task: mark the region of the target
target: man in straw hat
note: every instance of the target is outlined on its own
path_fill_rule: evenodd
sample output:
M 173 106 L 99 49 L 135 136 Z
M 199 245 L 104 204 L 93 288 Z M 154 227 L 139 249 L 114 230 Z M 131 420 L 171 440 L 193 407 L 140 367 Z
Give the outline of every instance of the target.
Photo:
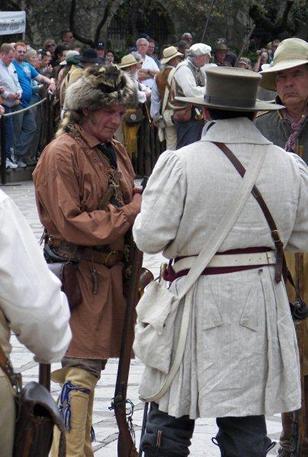
M 219 447 L 222 456 L 243 457 L 265 457 L 273 446 L 267 435 L 265 415 L 294 410 L 300 407 L 301 401 L 297 342 L 285 287 L 281 274 L 282 243 L 279 243 L 278 235 L 287 249 L 308 251 L 308 171 L 304 162 L 297 156 L 289 154 L 266 139 L 253 124 L 255 112 L 262 110 L 278 110 L 283 106 L 255 101 L 260 75 L 242 68 L 212 67 L 207 69 L 207 90 L 205 96 L 193 97 L 181 97 L 180 101 L 200 106 L 209 122 L 203 131 L 201 140 L 176 151 L 169 151 L 160 156 L 144 192 L 141 213 L 137 216 L 133 229 L 134 237 L 139 248 L 145 252 L 155 253 L 161 251 L 173 262 L 164 278 L 172 283 L 168 291 L 178 295 L 185 286 L 186 276 L 200 251 L 228 224 L 225 217 L 232 218 L 243 180 L 239 172 L 223 151 L 223 142 L 248 172 L 260 170 L 253 179 L 269 209 L 278 231 L 272 230 L 255 197 L 249 192 L 242 206 L 235 211 L 235 222 L 228 219 L 231 228 L 216 245 L 216 252 L 193 285 L 187 296 L 168 314 L 161 302 L 161 312 L 155 308 L 156 316 L 161 316 L 159 327 L 172 329 L 165 341 L 167 349 L 160 356 L 168 353 L 168 338 L 171 343 L 170 359 L 166 359 L 169 369 L 159 371 L 155 350 L 162 347 L 164 332 L 159 333 L 156 345 L 154 336 L 144 361 L 146 366 L 139 390 L 141 399 L 152 401 L 142 445 L 146 457 L 153 456 L 174 457 L 187 456 L 195 420 L 199 417 L 216 417 L 218 432 L 213 441 Z M 154 322 L 149 309 L 146 317 L 147 323 Z M 187 319 L 180 321 L 183 311 Z
M 138 151 L 138 133 L 142 122 L 144 118 L 143 109 L 143 105 L 151 94 L 151 90 L 142 83 L 138 81 L 138 72 L 140 65 L 133 54 L 129 54 L 122 57 L 119 67 L 124 71 L 127 72 L 134 82 L 137 96 L 127 109 L 125 114 L 122 119 L 121 125 L 116 133 L 116 137 L 125 147 L 130 157 L 134 162 L 137 157 Z
M 277 91 L 277 103 L 281 103 L 286 107 L 278 112 L 270 112 L 262 115 L 257 118 L 256 124 L 262 134 L 275 144 L 302 157 L 304 161 L 308 164 L 308 42 L 297 38 L 289 38 L 280 43 L 275 53 L 271 65 L 262 71 L 262 88 Z M 301 413 L 301 424 L 305 421 L 303 442 L 301 444 L 303 455 L 308 455 L 308 425 L 307 421 L 308 407 L 308 326 L 307 321 L 301 324 L 304 328 L 304 336 L 301 348 L 303 355 L 302 373 L 304 378 L 303 387 L 303 407 Z M 302 298 L 308 304 L 308 256 L 303 254 L 290 255 L 286 256 L 288 264 L 294 275 L 294 279 L 300 285 Z M 295 414 L 283 414 L 282 418 L 283 430 L 280 441 L 281 448 L 279 452 L 282 457 L 291 457 L 296 445 L 294 431 Z M 290 293 L 290 300 L 294 299 Z
M 67 431 L 66 435 L 67 457 L 92 456 L 91 437 L 92 413 L 95 387 L 108 358 L 119 356 L 121 332 L 123 325 L 125 306 L 122 283 L 124 236 L 131 227 L 140 208 L 141 197 L 134 189 L 134 173 L 127 153 L 123 146 L 112 138 L 119 125 L 127 104 L 135 97 L 134 87 L 130 79 L 116 66 L 88 68 L 82 77 L 67 89 L 65 101 L 66 110 L 64 118 L 55 138 L 45 149 L 33 174 L 40 219 L 45 228 L 45 252 L 50 262 L 57 259 L 75 262 L 75 288 L 80 287 L 81 302 L 73 308 L 70 322 L 73 335 L 72 341 L 62 362 L 63 368 L 53 373 L 52 379 L 63 384 L 60 406 L 66 421 Z M 58 457 L 57 444 L 55 438 L 53 455 Z
M 172 118 L 173 110 L 168 107 L 168 103 L 170 96 L 170 86 L 172 78 L 175 72 L 175 69 L 185 55 L 179 52 L 175 46 L 171 46 L 164 49 L 161 64 L 165 67 L 156 74 L 151 94 L 151 104 L 150 113 L 152 118 L 159 129 L 159 133 L 161 140 L 166 139 L 166 149 L 175 150 L 177 141 L 176 132 Z
M 211 56 L 211 47 L 203 43 L 196 43 L 191 46 L 188 51 L 188 57 L 182 63 L 178 65 L 171 82 L 171 99 L 168 105 L 174 110 L 173 119 L 176 127 L 177 139 L 177 149 L 194 142 L 200 139 L 204 123 L 200 110 L 196 106 L 184 104 L 179 102 L 175 97 L 182 96 L 191 97 L 204 95 L 206 82 L 205 78 L 205 74 L 202 70 L 205 64 L 208 64 Z

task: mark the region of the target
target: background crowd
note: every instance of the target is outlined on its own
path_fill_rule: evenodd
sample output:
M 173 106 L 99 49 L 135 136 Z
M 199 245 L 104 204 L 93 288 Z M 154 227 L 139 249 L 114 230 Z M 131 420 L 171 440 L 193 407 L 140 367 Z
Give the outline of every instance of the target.
M 72 32 L 68 30 L 63 32 L 59 42 L 51 38 L 46 40 L 40 49 L 35 49 L 25 42 L 3 43 L 0 48 L 0 103 L 2 111 L 11 116 L 4 116 L 6 169 L 24 168 L 34 166 L 44 145 L 44 135 L 46 112 L 46 105 L 37 103 L 52 93 L 54 120 L 56 126 L 64 108 L 65 89 L 83 74 L 84 69 L 92 65 L 109 65 L 116 63 L 135 80 L 138 92 L 138 103 L 143 105 L 143 115 L 138 114 L 135 106 L 131 114 L 138 119 L 146 117 L 149 123 L 159 129 L 159 140 L 167 140 L 167 147 L 174 149 L 177 143 L 176 133 L 161 123 L 163 111 L 168 105 L 163 101 L 169 70 L 164 72 L 166 67 L 175 67 L 189 55 L 194 59 L 200 57 L 200 45 L 195 56 L 191 48 L 195 46 L 192 34 L 187 32 L 182 35 L 176 44 L 169 44 L 159 50 L 156 41 L 145 33 L 137 39 L 135 46 L 128 49 L 121 58 L 111 49 L 106 48 L 102 41 L 98 42 L 95 48 L 83 48 L 75 40 Z M 213 49 L 208 45 L 205 62 L 196 65 L 200 70 L 203 80 L 200 86 L 205 87 L 205 65 L 234 66 L 260 71 L 271 62 L 279 40 L 268 43 L 267 47 L 256 52 L 253 59 L 236 53 L 228 47 L 226 40 L 221 38 L 214 44 Z M 118 139 L 124 142 L 132 158 L 136 155 L 138 147 L 136 137 L 138 130 L 138 122 L 132 122 L 126 117 L 127 122 L 119 132 Z M 272 99 L 273 93 L 262 93 L 259 98 Z M 17 115 L 13 113 L 22 109 Z M 182 95 L 191 95 L 184 92 Z

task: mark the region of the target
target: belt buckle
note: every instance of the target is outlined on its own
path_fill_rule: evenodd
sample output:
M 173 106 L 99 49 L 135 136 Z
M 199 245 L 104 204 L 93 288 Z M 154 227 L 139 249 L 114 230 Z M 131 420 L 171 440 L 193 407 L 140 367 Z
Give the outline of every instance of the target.
M 106 262 L 104 262 L 107 267 L 111 267 L 116 262 L 117 258 L 117 254 L 118 254 L 116 250 L 111 250 L 106 256 L 105 261 Z
M 269 265 L 273 264 L 271 257 L 271 251 L 267 251 L 266 253 L 265 251 L 267 262 Z

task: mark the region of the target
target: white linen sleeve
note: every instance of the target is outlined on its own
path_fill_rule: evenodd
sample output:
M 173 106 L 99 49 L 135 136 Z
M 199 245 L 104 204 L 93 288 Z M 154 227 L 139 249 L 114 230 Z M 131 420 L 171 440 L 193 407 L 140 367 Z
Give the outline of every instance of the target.
M 292 154 L 292 157 L 295 161 L 297 165 L 299 172 L 300 182 L 298 204 L 295 223 L 292 232 L 291 236 L 288 241 L 286 248 L 287 250 L 296 251 L 301 251 L 308 252 L 308 167 L 306 163 L 298 156 L 296 154 Z
M 150 113 L 151 117 L 155 122 L 160 116 L 160 111 L 161 103 L 160 96 L 157 85 L 156 80 L 154 80 L 151 93 L 151 98 Z
M 16 334 L 17 338 L 35 355 L 36 360 L 43 363 L 49 363 L 61 360 L 66 351 L 71 338 L 71 331 L 69 326 L 70 312 L 65 294 L 61 292 L 61 283 L 49 270 L 36 240 L 27 222 L 12 200 L 1 192 L 0 197 L 0 306 L 11 328 Z
M 161 251 L 171 242 L 175 239 L 183 212 L 186 193 L 186 180 L 184 171 L 180 160 L 175 151 L 166 150 L 159 158 L 154 168 L 142 197 L 141 211 L 135 221 L 133 228 L 133 235 L 138 248 L 142 251 L 148 253 L 157 253 Z
M 195 79 L 190 69 L 183 65 L 175 72 L 174 77 L 177 83 L 178 83 L 186 97 L 193 97 L 204 96 L 205 94 L 206 87 L 197 86 Z

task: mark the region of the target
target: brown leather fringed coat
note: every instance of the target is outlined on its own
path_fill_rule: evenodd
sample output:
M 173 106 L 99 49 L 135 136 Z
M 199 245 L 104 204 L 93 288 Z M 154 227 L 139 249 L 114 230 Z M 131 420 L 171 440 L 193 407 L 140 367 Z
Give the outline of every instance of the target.
M 112 170 L 108 160 L 98 148 L 98 141 L 84 132 L 83 128 L 75 127 L 74 137 L 66 133 L 59 136 L 46 147 L 33 174 L 36 191 L 37 205 L 41 221 L 51 239 L 57 242 L 61 240 L 80 246 L 92 247 L 97 246 L 108 246 L 113 250 L 124 250 L 124 235 L 132 225 L 138 210 L 132 201 L 134 172 L 125 149 L 120 143 L 113 140 L 112 144 L 116 152 L 120 196 L 123 206 L 117 207 L 109 203 L 102 209 L 98 209 L 107 191 Z M 119 356 L 120 341 L 125 307 L 125 300 L 123 296 L 122 277 L 123 263 L 119 261 L 109 269 L 103 264 L 81 259 L 77 274 L 82 296 L 82 304 L 73 310 L 70 322 L 73 334 L 73 338 L 66 355 L 71 357 L 101 359 Z M 93 268 L 96 274 L 98 288 L 95 294 L 93 287 Z

